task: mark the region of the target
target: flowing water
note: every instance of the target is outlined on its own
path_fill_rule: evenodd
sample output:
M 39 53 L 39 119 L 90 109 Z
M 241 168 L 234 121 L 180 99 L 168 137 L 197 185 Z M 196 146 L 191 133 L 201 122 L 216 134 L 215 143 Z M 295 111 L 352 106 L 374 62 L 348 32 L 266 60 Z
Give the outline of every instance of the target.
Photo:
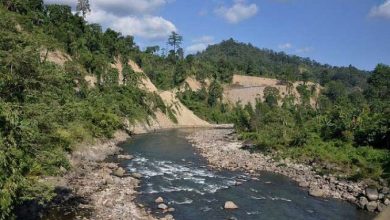
M 121 145 L 126 152 L 136 157 L 132 160 L 121 163 L 131 172 L 136 172 L 142 174 L 140 193 L 138 197 L 138 202 L 151 209 L 156 216 L 165 216 L 158 209 L 154 201 L 157 197 L 161 196 L 169 207 L 176 208 L 172 214 L 175 219 L 183 219 L 187 220 L 196 219 L 321 219 L 343 220 L 352 219 L 371 219 L 375 216 L 370 213 L 359 210 L 353 205 L 339 200 L 315 198 L 308 196 L 307 192 L 298 187 L 296 183 L 283 176 L 265 172 L 261 173 L 258 180 L 253 179 L 241 172 L 219 171 L 208 169 L 206 161 L 197 154 L 195 150 L 185 139 L 186 132 L 192 131 L 172 130 L 159 133 L 140 135 Z M 232 201 L 239 206 L 239 209 L 230 211 L 223 209 L 225 201 Z M 236 186 L 236 182 L 242 182 L 241 185 Z

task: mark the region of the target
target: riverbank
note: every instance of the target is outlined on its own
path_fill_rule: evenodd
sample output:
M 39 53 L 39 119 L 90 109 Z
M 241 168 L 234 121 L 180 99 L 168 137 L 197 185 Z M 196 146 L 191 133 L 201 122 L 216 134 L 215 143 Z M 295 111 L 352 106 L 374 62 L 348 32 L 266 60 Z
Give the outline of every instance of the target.
M 236 135 L 233 129 L 207 129 L 196 131 L 188 135 L 187 138 L 198 150 L 203 157 L 205 157 L 213 168 L 233 170 L 243 170 L 249 174 L 255 176 L 259 175 L 259 171 L 266 171 L 285 175 L 298 183 L 300 187 L 306 188 L 311 196 L 340 199 L 353 203 L 361 208 L 372 212 L 376 211 L 380 212 L 390 205 L 390 193 L 388 186 L 383 186 L 376 188 L 370 188 L 366 182 L 355 182 L 343 180 L 339 180 L 335 177 L 331 175 L 318 175 L 311 166 L 295 163 L 287 159 L 283 159 L 278 161 L 269 156 L 258 153 L 251 153 L 247 150 L 243 150 L 243 142 L 238 140 Z
M 139 186 L 139 180 L 127 174 L 125 170 L 119 167 L 117 163 L 107 162 L 106 158 L 111 155 L 117 155 L 114 157 L 121 159 L 130 159 L 132 156 L 124 155 L 119 155 L 121 150 L 116 144 L 126 141 L 129 137 L 125 132 L 117 132 L 112 140 L 97 143 L 92 146 L 82 145 L 78 146 L 69 158 L 73 169 L 68 172 L 62 178 L 46 178 L 42 180 L 50 182 L 56 187 L 56 191 L 60 190 L 67 193 L 57 195 L 57 208 L 59 210 L 54 213 L 49 213 L 46 219 L 50 219 L 54 217 L 53 215 L 57 213 L 61 215 L 61 219 L 129 219 L 152 220 L 156 219 L 151 214 L 147 212 L 139 205 L 134 202 L 137 194 L 136 188 Z M 65 216 L 66 213 L 61 213 L 61 210 L 66 210 L 70 217 Z M 64 204 L 71 204 L 75 207 L 69 207 L 64 207 Z M 73 201 L 80 201 L 75 205 Z
M 76 219 L 130 219 L 151 220 L 155 218 L 140 205 L 135 203 L 134 201 L 138 193 L 139 179 L 134 177 L 119 166 L 118 162 L 123 159 L 129 159 L 133 157 L 129 155 L 118 155 L 123 150 L 117 145 L 131 137 L 125 131 L 117 131 L 112 139 L 104 141 L 98 141 L 92 145 L 90 144 L 81 144 L 75 147 L 74 151 L 68 157 L 72 168 L 68 171 L 64 170 L 64 175 L 60 177 L 46 177 L 41 180 L 55 187 L 55 191 L 57 195 L 47 208 L 40 209 L 37 205 L 31 204 L 21 208 L 20 210 L 28 210 L 19 215 L 23 218 L 29 218 L 34 219 L 38 217 L 29 216 L 29 212 L 33 211 L 39 215 L 43 212 L 44 220 L 58 219 L 58 215 L 61 215 L 61 220 Z M 133 134 L 151 133 L 170 129 L 172 128 L 156 129 L 145 131 L 141 131 L 129 130 Z M 208 125 L 207 129 L 221 129 L 232 128 L 232 125 Z M 107 157 L 113 157 L 115 162 L 107 162 Z M 194 125 L 189 128 L 195 128 Z

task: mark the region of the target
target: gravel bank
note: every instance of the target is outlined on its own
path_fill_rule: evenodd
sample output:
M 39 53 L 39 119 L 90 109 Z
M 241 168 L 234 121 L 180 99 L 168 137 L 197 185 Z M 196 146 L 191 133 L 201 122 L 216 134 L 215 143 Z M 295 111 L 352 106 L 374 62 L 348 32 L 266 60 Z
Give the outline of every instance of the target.
M 59 196 L 57 203 L 59 210 L 67 210 L 67 212 L 75 212 L 75 219 L 116 219 L 152 220 L 155 219 L 151 214 L 147 212 L 139 205 L 134 202 L 137 194 L 136 188 L 138 188 L 139 180 L 130 176 L 125 170 L 121 168 L 115 163 L 110 163 L 105 161 L 106 157 L 110 155 L 115 155 L 119 153 L 120 149 L 117 144 L 126 140 L 129 136 L 123 132 L 117 132 L 114 139 L 104 142 L 98 143 L 92 146 L 84 146 L 78 147 L 70 157 L 70 159 L 73 169 L 61 178 L 47 178 L 43 181 L 52 181 L 56 188 L 69 193 Z M 66 204 L 71 204 L 75 200 L 81 201 L 69 210 L 69 207 L 60 207 Z M 122 155 L 118 158 L 128 158 L 126 155 Z
M 311 166 L 295 163 L 287 159 L 278 161 L 274 160 L 271 156 L 267 156 L 260 153 L 250 153 L 249 151 L 242 149 L 243 143 L 237 139 L 233 129 L 206 129 L 197 131 L 188 135 L 187 138 L 199 151 L 202 156 L 206 158 L 212 167 L 219 169 L 223 169 L 236 170 L 240 169 L 255 176 L 259 174 L 259 171 L 267 171 L 285 175 L 298 183 L 300 187 L 306 188 L 311 196 L 333 198 L 345 200 L 355 204 L 364 210 L 381 212 L 390 205 L 390 193 L 388 186 L 383 186 L 376 188 L 368 188 L 368 185 L 363 182 L 355 182 L 338 179 L 332 175 L 328 175 L 321 176 L 316 173 Z

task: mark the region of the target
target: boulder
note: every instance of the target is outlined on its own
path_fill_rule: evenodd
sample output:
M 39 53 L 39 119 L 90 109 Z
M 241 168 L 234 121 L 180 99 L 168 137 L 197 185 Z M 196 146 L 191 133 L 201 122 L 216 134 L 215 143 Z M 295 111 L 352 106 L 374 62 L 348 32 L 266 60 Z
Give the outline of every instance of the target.
M 226 203 L 225 201 L 224 209 L 238 209 L 238 207 L 235 203 L 231 201 L 227 201 Z
M 378 200 L 379 196 L 377 189 L 371 188 L 366 188 L 365 192 L 367 197 L 370 201 L 374 201 Z
M 114 175 L 119 177 L 123 177 L 125 173 L 125 170 L 122 168 L 120 167 L 113 172 Z
M 142 178 L 142 174 L 138 173 L 132 173 L 132 177 L 133 177 L 137 179 L 138 179 Z
M 387 187 L 383 187 L 381 191 L 381 193 L 385 194 L 385 195 L 390 193 L 390 189 Z
M 378 203 L 378 211 L 380 212 L 384 211 L 387 207 L 386 205 L 382 203 Z
M 171 215 L 167 215 L 163 218 L 160 219 L 162 220 L 174 220 L 174 217 Z
M 103 206 L 108 207 L 110 208 L 114 206 L 113 203 L 113 201 L 108 199 L 107 199 L 103 201 L 102 204 Z
M 158 206 L 158 208 L 164 210 L 168 209 L 168 206 L 166 204 L 162 203 L 161 202 Z
M 164 201 L 162 197 L 158 197 L 155 201 L 155 203 L 163 203 Z
M 346 193 L 346 192 L 342 194 L 342 198 L 350 202 L 352 202 L 356 201 L 356 198 L 352 195 L 350 193 Z
M 372 201 L 370 202 L 366 205 L 366 209 L 371 212 L 374 212 L 378 207 L 378 203 L 376 201 Z
M 390 205 L 390 199 L 386 198 L 384 201 L 384 203 L 387 207 L 388 206 Z
M 363 196 L 359 198 L 359 204 L 360 208 L 364 209 L 368 203 L 368 201 L 366 197 Z
M 332 183 L 336 183 L 337 180 L 336 177 L 332 176 L 330 177 L 329 178 L 329 182 Z
M 172 208 L 168 208 L 167 211 L 170 212 L 174 212 L 175 210 L 175 208 L 171 207 Z
M 242 182 L 237 181 L 236 183 L 235 181 L 235 186 L 239 186 L 242 185 Z
M 301 181 L 300 183 L 299 181 L 299 186 L 305 188 L 309 186 L 309 183 L 306 181 Z
M 132 160 L 134 157 L 130 155 L 118 155 L 117 157 L 118 159 L 127 160 Z
M 110 176 L 105 176 L 103 181 L 105 185 L 113 184 L 114 182 L 113 178 Z
M 315 188 L 311 188 L 309 191 L 309 195 L 313 196 L 314 197 L 323 197 L 325 193 L 324 192 L 322 189 Z
M 118 168 L 118 165 L 114 163 L 108 163 L 106 164 L 107 168 L 111 169 L 115 169 Z

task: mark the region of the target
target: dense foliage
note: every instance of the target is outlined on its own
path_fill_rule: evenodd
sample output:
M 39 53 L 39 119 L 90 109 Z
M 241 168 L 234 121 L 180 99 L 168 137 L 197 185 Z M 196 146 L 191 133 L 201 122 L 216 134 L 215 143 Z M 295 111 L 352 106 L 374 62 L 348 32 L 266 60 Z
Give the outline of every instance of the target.
M 279 96 L 274 92 L 265 94 L 265 103 L 258 102 L 255 107 L 249 105 L 235 108 L 236 115 L 235 120 L 237 128 L 241 130 L 244 138 L 252 139 L 260 149 L 271 152 L 277 150 L 283 155 L 306 161 L 317 166 L 320 172 L 335 173 L 354 179 L 369 178 L 390 177 L 390 101 L 389 97 L 390 67 L 385 65 L 378 65 L 367 81 L 368 87 L 364 90 L 348 91 L 343 84 L 332 81 L 326 84 L 323 93 L 318 99 L 318 108 L 303 104 L 291 105 L 288 99 L 283 100 L 283 106 L 277 105 L 275 100 Z
M 144 120 L 158 107 L 165 109 L 158 95 L 144 92 L 137 87 L 137 76 L 125 65 L 124 74 L 124 86 L 118 86 L 118 71 L 112 68 L 110 64 L 116 56 L 125 59 L 134 51 L 138 50 L 131 37 L 125 37 L 111 30 L 103 32 L 98 25 L 86 24 L 82 18 L 71 13 L 70 7 L 57 5 L 44 6 L 40 0 L 2 0 L 0 8 L 0 202 L 0 219 L 8 219 L 14 205 L 32 199 L 44 202 L 52 197 L 52 190 L 39 180 L 39 176 L 60 174 L 61 170 L 70 168 L 65 153 L 70 152 L 76 143 L 91 142 L 96 138 L 111 138 L 115 131 L 123 127 L 123 118 L 127 118 L 131 121 Z M 46 61 L 49 50 L 61 50 L 67 52 L 71 57 L 63 67 Z M 91 88 L 84 79 L 87 74 L 96 76 L 99 80 L 97 87 Z
M 345 67 L 335 67 L 328 65 L 323 65 L 315 61 L 308 58 L 304 58 L 293 55 L 288 55 L 283 52 L 277 52 L 266 49 L 260 49 L 249 44 L 240 43 L 232 39 L 222 42 L 219 44 L 209 46 L 205 51 L 196 55 L 196 59 L 201 61 L 203 65 L 208 67 L 207 71 L 210 76 L 215 75 L 223 81 L 229 81 L 233 74 L 239 74 L 277 78 L 282 80 L 293 81 L 301 80 L 302 81 L 312 81 L 320 83 L 323 85 L 331 81 L 341 81 L 346 87 L 365 87 L 367 72 L 359 70 L 353 66 Z
M 43 183 L 38 181 L 40 176 L 61 174 L 61 170 L 70 168 L 65 154 L 71 151 L 76 143 L 91 142 L 97 138 L 110 138 L 116 130 L 124 126 L 123 119 L 144 120 L 158 108 L 175 120 L 173 113 L 166 108 L 158 95 L 145 92 L 137 87 L 140 75 L 133 72 L 127 62 L 130 57 L 141 67 L 159 89 L 166 90 L 181 86 L 188 76 L 194 76 L 204 85 L 200 91 L 182 90 L 178 95 L 181 101 L 202 118 L 218 123 L 234 122 L 244 138 L 252 139 L 258 148 L 272 152 L 276 150 L 283 156 L 287 156 L 319 165 L 319 171 L 346 174 L 351 179 L 389 177 L 390 168 L 389 143 L 390 108 L 389 101 L 390 67 L 379 64 L 372 74 L 352 67 L 336 67 L 321 64 L 309 59 L 257 48 L 249 44 L 239 43 L 231 39 L 209 47 L 202 53 L 185 57 L 181 44 L 183 37 L 174 32 L 167 41 L 173 48 L 167 52 L 156 46 L 149 47 L 143 52 L 136 46 L 131 36 L 125 36 L 110 29 L 103 31 L 98 24 L 87 24 L 79 14 L 73 15 L 70 6 L 56 5 L 44 5 L 42 0 L 0 0 L 0 200 L 0 219 L 9 218 L 13 207 L 19 203 L 32 199 L 44 202 L 52 197 L 52 191 Z M 230 106 L 222 102 L 223 84 L 229 82 L 234 74 L 240 74 L 278 78 L 284 83 L 292 81 L 316 81 L 324 87 L 315 107 L 309 104 L 312 93 L 304 83 L 297 88 L 302 98 L 302 103 L 294 104 L 294 97 L 286 97 L 281 101 L 278 89 L 270 87 L 265 89 L 264 103 L 259 102 L 254 106 Z M 63 67 L 47 61 L 49 53 L 54 51 L 69 55 Z M 119 82 L 118 71 L 110 65 L 119 59 L 123 64 L 123 81 Z M 84 15 L 89 9 L 87 0 L 79 1 L 79 11 Z M 97 82 L 94 88 L 86 82 L 85 76 L 96 76 Z

